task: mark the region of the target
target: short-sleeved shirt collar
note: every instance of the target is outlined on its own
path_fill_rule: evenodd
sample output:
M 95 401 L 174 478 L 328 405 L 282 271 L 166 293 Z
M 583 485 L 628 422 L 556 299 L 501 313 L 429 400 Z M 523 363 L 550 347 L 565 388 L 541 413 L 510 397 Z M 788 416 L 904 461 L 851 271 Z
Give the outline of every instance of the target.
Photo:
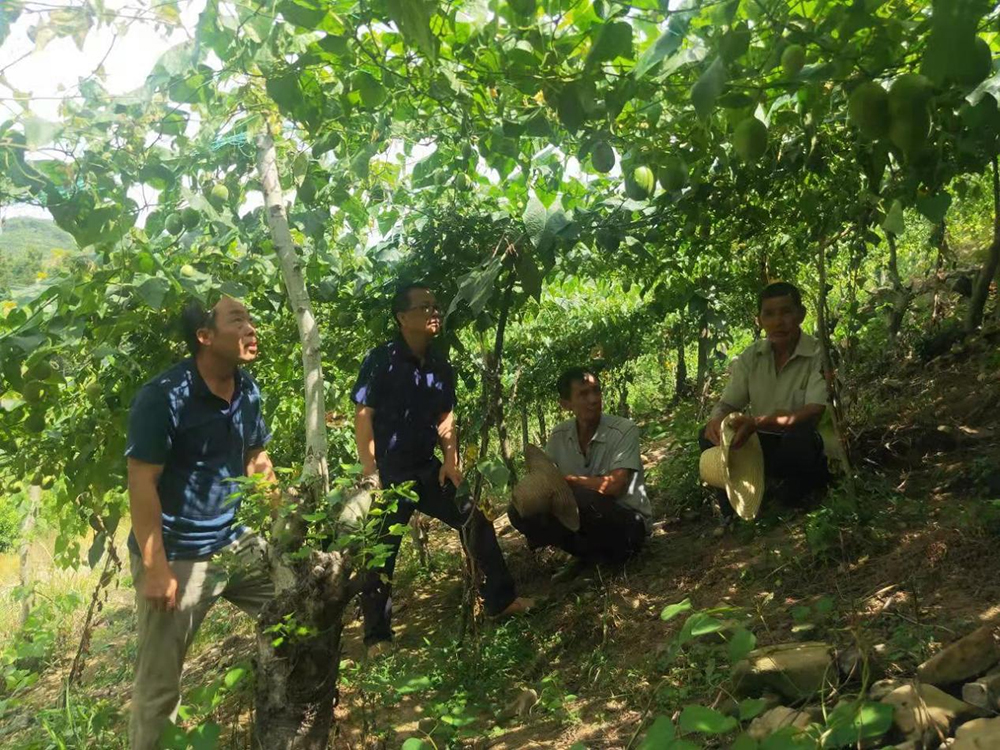
M 821 354 L 818 341 L 813 337 L 801 330 L 799 339 L 793 352 L 788 361 L 798 358 L 811 358 Z M 773 348 L 769 339 L 765 338 L 755 344 L 755 353 L 757 356 L 768 355 L 773 356 Z

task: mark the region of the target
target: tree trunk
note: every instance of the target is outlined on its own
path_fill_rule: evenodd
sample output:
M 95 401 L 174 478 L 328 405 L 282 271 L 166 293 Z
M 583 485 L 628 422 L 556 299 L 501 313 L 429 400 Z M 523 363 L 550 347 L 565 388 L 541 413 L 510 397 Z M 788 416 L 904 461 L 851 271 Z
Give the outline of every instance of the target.
M 275 599 L 266 605 L 257 623 L 257 671 L 255 685 L 256 717 L 254 729 L 254 745 L 269 750 L 317 750 L 328 747 L 336 701 L 343 614 L 351 597 L 348 587 L 349 567 L 342 553 L 311 551 L 307 559 L 292 560 L 284 553 L 301 550 L 302 535 L 293 533 L 277 534 L 268 558 L 276 591 Z M 329 487 L 324 396 L 320 336 L 288 225 L 273 139 L 269 133 L 258 138 L 258 169 L 271 238 L 280 262 L 284 283 L 298 325 L 304 375 L 306 448 L 299 511 L 322 507 Z M 309 633 L 303 637 L 288 625 L 288 616 Z
M 696 389 L 702 401 L 707 397 L 705 392 L 707 383 L 711 343 L 707 312 L 707 308 L 702 312 L 699 324 L 697 360 Z
M 937 284 L 934 291 L 931 323 L 936 325 L 943 316 L 943 298 L 941 293 L 940 284 L 943 280 L 944 276 L 944 269 L 945 255 L 947 251 L 947 246 L 946 223 L 942 220 L 941 224 L 935 229 L 935 235 L 937 251 L 935 274 Z
M 893 289 L 893 299 L 888 315 L 888 323 L 891 346 L 895 347 L 905 316 L 911 300 L 911 293 L 903 286 L 898 269 L 898 259 L 896 239 L 892 233 L 886 232 L 886 237 L 889 248 L 888 275 Z
M 493 419 L 496 425 L 501 456 L 510 474 L 510 485 L 517 481 L 515 465 L 509 451 L 509 444 L 505 419 L 502 377 L 503 369 L 503 346 L 516 275 L 512 269 L 504 294 L 497 330 L 493 354 L 493 400 L 491 406 L 493 414 Z
M 34 485 L 29 487 L 27 505 L 19 533 L 19 584 L 23 597 L 21 604 L 20 621 L 20 627 L 24 627 L 30 614 L 34 598 L 32 574 L 30 564 L 30 551 L 37 514 L 40 505 L 42 490 L 40 486 Z
M 965 330 L 968 334 L 979 327 L 982 321 L 985 305 L 988 298 L 990 287 L 1000 265 L 1000 172 L 998 172 L 998 160 L 995 155 L 992 160 L 993 176 L 994 218 L 993 239 L 988 251 L 987 258 L 977 276 L 969 303 L 965 323 Z
M 686 356 L 684 336 L 681 333 L 677 338 L 676 350 L 677 360 L 675 387 L 675 400 L 680 400 L 689 396 L 690 387 L 686 362 Z
M 539 439 L 542 447 L 546 444 L 548 439 L 546 421 L 544 407 L 540 401 L 536 406 L 537 419 L 539 430 Z
M 521 420 L 522 444 L 522 451 L 530 442 L 529 421 L 528 408 L 526 404 L 522 405 L 520 414 Z

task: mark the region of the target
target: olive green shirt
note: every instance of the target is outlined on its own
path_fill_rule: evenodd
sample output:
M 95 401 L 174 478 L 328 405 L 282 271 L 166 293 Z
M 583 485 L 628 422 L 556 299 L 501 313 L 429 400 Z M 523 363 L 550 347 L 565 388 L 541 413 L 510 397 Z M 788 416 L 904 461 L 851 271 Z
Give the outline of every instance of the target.
M 808 405 L 826 405 L 828 398 L 827 385 L 823 376 L 821 347 L 815 338 L 803 332 L 793 353 L 781 369 L 777 371 L 770 342 L 765 339 L 757 341 L 741 353 L 731 364 L 729 380 L 719 403 L 713 411 L 712 418 L 724 416 L 732 411 L 747 411 L 755 417 L 767 416 L 778 411 L 796 412 Z
M 626 469 L 632 472 L 623 494 L 615 499 L 618 504 L 635 511 L 641 515 L 649 531 L 649 522 L 652 514 L 644 479 L 644 471 L 640 454 L 639 428 L 631 421 L 614 415 L 602 414 L 600 423 L 586 451 L 581 449 L 575 418 L 565 421 L 555 427 L 549 437 L 545 450 L 564 475 L 595 477 L 606 475 L 617 469 Z

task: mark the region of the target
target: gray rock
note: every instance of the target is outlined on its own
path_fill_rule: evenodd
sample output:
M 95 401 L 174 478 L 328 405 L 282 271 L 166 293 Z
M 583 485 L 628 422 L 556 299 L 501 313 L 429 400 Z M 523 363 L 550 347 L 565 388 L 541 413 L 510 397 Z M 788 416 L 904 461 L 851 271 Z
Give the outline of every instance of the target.
M 894 707 L 893 721 L 900 734 L 906 739 L 921 742 L 933 742 L 935 738 L 950 736 L 953 728 L 960 720 L 974 716 L 979 712 L 976 708 L 953 697 L 933 686 L 916 683 L 910 683 L 897 688 L 880 701 Z
M 968 683 L 963 686 L 962 695 L 963 700 L 979 708 L 995 712 L 1000 710 L 1000 670 L 996 670 L 973 682 Z
M 1000 628 L 987 624 L 948 646 L 918 667 L 917 675 L 921 682 L 937 686 L 946 685 L 973 678 L 986 672 L 1000 661 Z
M 873 683 L 869 689 L 868 697 L 874 701 L 880 701 L 888 695 L 898 688 L 908 684 L 907 681 L 898 679 L 882 679 Z
M 793 702 L 805 701 L 812 697 L 829 693 L 839 685 L 839 675 L 830 644 L 818 642 L 780 644 L 754 650 L 743 660 L 735 665 L 733 671 L 734 690 L 741 696 L 758 696 L 766 692 L 774 692 Z
M 778 706 L 767 711 L 753 720 L 747 731 L 748 735 L 759 742 L 781 729 L 785 727 L 791 726 L 804 730 L 814 721 L 809 712 L 793 709 L 783 706 Z
M 967 722 L 958 728 L 953 746 L 953 750 L 994 750 L 1000 747 L 1000 718 L 981 718 Z

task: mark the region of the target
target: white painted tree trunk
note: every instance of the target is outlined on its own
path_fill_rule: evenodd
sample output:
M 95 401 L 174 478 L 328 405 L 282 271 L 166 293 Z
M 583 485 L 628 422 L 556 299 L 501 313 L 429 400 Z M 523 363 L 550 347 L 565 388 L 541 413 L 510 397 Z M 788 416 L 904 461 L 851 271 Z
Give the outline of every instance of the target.
M 32 485 L 28 492 L 28 504 L 21 525 L 19 536 L 19 581 L 21 589 L 24 594 L 21 605 L 20 621 L 21 627 L 25 625 L 29 616 L 33 602 L 33 593 L 29 591 L 32 584 L 32 576 L 30 562 L 30 550 L 38 510 L 40 506 L 42 490 L 40 486 Z

